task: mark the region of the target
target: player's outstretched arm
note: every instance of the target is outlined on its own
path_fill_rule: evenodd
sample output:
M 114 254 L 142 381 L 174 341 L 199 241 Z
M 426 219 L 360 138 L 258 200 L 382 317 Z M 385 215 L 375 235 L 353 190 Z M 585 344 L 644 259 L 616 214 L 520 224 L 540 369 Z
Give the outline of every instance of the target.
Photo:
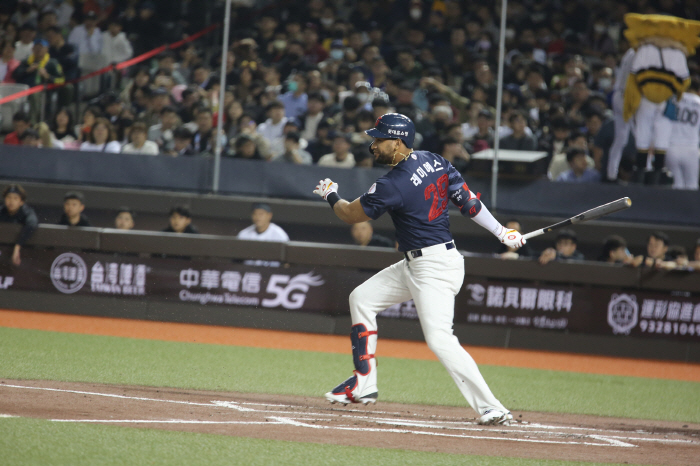
M 335 214 L 343 221 L 349 224 L 359 223 L 371 220 L 364 211 L 360 202 L 359 198 L 351 202 L 343 199 L 338 195 L 337 191 L 338 187 L 337 183 L 333 182 L 328 178 L 321 180 L 314 191 L 314 193 L 319 195 L 329 202 Z
M 464 185 L 451 192 L 450 196 L 454 204 L 458 206 L 462 215 L 470 218 L 496 236 L 502 243 L 511 248 L 519 248 L 527 242 L 517 230 L 508 230 L 497 221 L 486 207 L 481 202 L 479 198 Z

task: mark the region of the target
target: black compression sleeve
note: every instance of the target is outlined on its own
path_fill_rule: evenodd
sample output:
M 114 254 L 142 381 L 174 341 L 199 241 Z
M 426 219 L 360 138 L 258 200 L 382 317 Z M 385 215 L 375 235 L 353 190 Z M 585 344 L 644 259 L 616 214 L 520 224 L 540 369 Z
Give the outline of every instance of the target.
M 329 193 L 326 199 L 329 204 L 333 210 L 335 204 L 340 200 L 342 199 L 336 192 L 333 192 Z

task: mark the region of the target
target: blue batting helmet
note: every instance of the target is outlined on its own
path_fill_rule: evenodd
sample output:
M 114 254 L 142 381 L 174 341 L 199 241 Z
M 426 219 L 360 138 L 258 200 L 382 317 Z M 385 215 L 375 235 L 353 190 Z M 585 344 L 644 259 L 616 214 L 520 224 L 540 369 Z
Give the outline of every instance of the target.
M 366 130 L 365 133 L 374 138 L 389 139 L 401 139 L 408 148 L 412 148 L 415 135 L 415 126 L 411 119 L 402 114 L 396 113 L 389 113 L 383 115 L 377 120 L 374 129 Z

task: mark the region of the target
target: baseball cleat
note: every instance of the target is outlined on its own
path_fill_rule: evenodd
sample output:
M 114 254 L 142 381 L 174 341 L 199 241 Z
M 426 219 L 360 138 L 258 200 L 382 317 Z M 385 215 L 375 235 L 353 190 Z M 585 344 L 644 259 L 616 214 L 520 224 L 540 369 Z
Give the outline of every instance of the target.
M 378 391 L 367 390 L 371 392 L 369 393 L 362 394 L 358 388 L 358 375 L 353 375 L 345 381 L 337 386 L 332 391 L 325 393 L 325 398 L 332 403 L 341 403 L 346 405 L 350 403 L 360 403 L 365 404 L 372 403 L 376 403 L 378 396 Z
M 479 419 L 477 424 L 484 425 L 510 425 L 510 422 L 513 418 L 512 414 L 507 411 L 504 412 L 500 410 L 496 409 L 488 409 Z

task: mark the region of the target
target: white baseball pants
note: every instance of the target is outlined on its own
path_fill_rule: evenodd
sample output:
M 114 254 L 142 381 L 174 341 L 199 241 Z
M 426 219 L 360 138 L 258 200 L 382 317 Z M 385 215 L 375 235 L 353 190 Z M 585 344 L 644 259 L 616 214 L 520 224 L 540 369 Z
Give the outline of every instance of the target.
M 622 157 L 623 151 L 628 142 L 631 126 L 631 122 L 625 122 L 623 115 L 623 101 L 624 95 L 620 92 L 615 92 L 612 99 L 614 122 L 614 137 L 613 142 L 609 150 L 608 157 L 607 176 L 609 180 L 616 180 L 618 176 L 619 167 Z
M 464 258 L 456 249 L 446 250 L 445 245 L 441 244 L 422 249 L 424 256 L 409 260 L 403 260 L 381 271 L 355 289 L 350 296 L 350 309 L 353 324 L 364 323 L 369 331 L 377 330 L 376 315 L 390 306 L 413 299 L 416 307 L 425 339 L 430 349 L 434 352 L 446 369 L 471 407 L 481 415 L 487 410 L 492 408 L 507 411 L 490 390 L 473 359 L 460 344 L 452 329 L 454 316 L 455 297 L 462 285 L 464 276 Z M 377 340 L 375 335 L 369 338 L 368 353 L 375 353 Z
M 672 146 L 667 150 L 666 161 L 666 165 L 672 173 L 674 178 L 673 188 L 678 189 L 699 190 L 700 150 L 696 147 Z

